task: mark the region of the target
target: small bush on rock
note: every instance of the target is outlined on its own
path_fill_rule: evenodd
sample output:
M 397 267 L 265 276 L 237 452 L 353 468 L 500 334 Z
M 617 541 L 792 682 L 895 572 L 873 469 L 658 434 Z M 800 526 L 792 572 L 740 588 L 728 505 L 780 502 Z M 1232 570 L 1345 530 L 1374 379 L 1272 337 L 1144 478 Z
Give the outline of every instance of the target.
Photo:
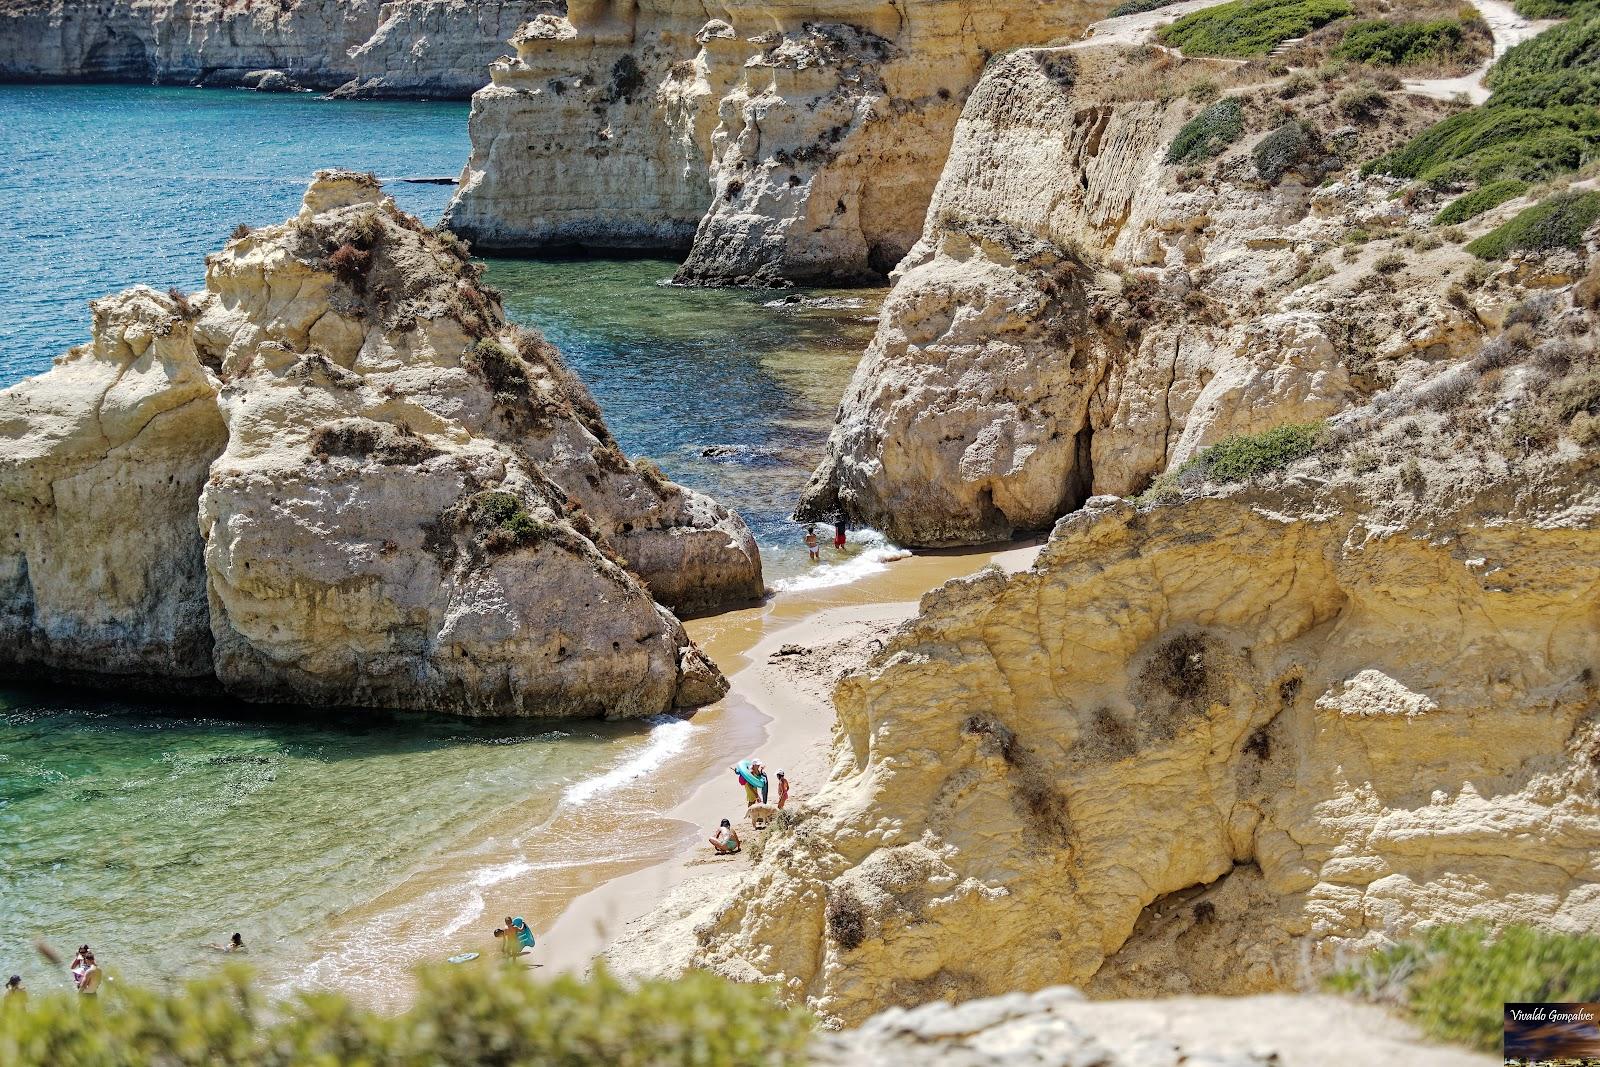
M 1243 130 L 1243 114 L 1239 100 L 1230 97 L 1216 102 L 1208 107 L 1181 129 L 1169 148 L 1166 158 L 1168 165 L 1212 158 L 1238 139 Z
M 1287 466 L 1315 451 L 1322 441 L 1324 423 L 1284 425 L 1251 437 L 1231 437 L 1209 448 L 1190 461 L 1205 472 L 1208 478 L 1218 481 L 1244 481 Z
M 859 947 L 865 940 L 866 919 L 864 907 L 853 891 L 846 887 L 830 891 L 825 914 L 827 928 L 830 936 L 842 950 L 851 951 Z
M 1259 177 L 1269 183 L 1276 183 L 1289 169 L 1302 160 L 1311 148 L 1313 140 L 1309 130 L 1302 121 L 1291 119 L 1261 140 L 1253 151 L 1253 158 Z

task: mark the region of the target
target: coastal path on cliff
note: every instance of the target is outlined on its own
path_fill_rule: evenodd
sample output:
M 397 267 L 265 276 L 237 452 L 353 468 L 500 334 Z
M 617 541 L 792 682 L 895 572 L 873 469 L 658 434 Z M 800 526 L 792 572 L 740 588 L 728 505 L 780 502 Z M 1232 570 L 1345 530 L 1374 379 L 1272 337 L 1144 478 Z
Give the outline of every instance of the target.
M 1532 20 L 1519 15 L 1509 0 L 1469 0 L 1480 14 L 1493 37 L 1492 55 L 1478 69 L 1458 77 L 1405 80 L 1404 85 L 1408 91 L 1437 99 L 1451 99 L 1464 95 L 1473 105 L 1484 103 L 1491 93 L 1483 81 L 1492 65 L 1511 48 L 1555 25 L 1558 20 Z M 1074 48 L 1105 45 L 1152 46 L 1175 55 L 1182 55 L 1181 50 L 1158 44 L 1155 39 L 1157 31 L 1182 17 L 1230 1 L 1226 0 L 1186 0 L 1147 11 L 1109 18 L 1090 25 Z M 1269 53 L 1268 59 L 1287 55 L 1304 38 L 1294 38 L 1281 43 Z M 1236 64 L 1242 60 L 1225 60 Z

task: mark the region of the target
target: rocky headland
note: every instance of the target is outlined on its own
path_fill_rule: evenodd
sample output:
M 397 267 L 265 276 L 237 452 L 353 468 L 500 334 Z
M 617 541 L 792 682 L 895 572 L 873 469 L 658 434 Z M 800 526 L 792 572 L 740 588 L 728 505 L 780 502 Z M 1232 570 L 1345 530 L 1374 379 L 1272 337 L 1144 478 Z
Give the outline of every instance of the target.
M 269 91 L 316 89 L 354 97 L 465 98 L 487 82 L 487 65 L 506 51 L 505 43 L 518 27 L 541 12 L 560 9 L 552 0 L 404 0 L 400 2 L 311 0 L 118 0 L 89 4 L 58 0 L 8 0 L 0 6 L 0 80 L 45 81 L 116 81 L 258 88 Z
M 12 542 L 0 551 L 0 662 L 7 674 L 140 680 L 159 685 L 213 686 L 255 701 L 432 709 L 467 714 L 641 715 L 716 700 L 726 686 L 668 609 L 691 613 L 759 598 L 763 587 L 756 543 L 736 514 L 622 455 L 586 390 L 543 338 L 510 325 L 461 245 L 398 211 L 368 175 L 323 171 L 307 190 L 300 215 L 281 225 L 239 232 L 207 262 L 206 290 L 190 295 L 139 288 L 94 303 L 93 340 L 61 357 L 52 370 L 0 393 L 0 508 Z
M 818 0 L 788 7 L 744 2 L 712 12 L 621 1 L 576 3 L 530 21 L 512 40 L 517 55 L 494 63 L 491 83 L 474 96 L 471 124 L 473 151 L 446 221 L 478 247 L 508 249 L 574 246 L 687 250 L 679 282 L 754 285 L 882 278 L 915 243 L 963 103 L 988 59 L 1014 46 L 1075 37 L 1091 8 L 1026 0 L 997 7 L 965 0 L 845 6 Z

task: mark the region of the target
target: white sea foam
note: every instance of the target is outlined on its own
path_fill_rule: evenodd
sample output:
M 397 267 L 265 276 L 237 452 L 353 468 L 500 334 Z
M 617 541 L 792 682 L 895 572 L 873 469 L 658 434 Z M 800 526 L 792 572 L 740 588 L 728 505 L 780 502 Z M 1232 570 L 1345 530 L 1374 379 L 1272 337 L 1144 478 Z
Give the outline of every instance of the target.
M 643 749 L 628 759 L 601 774 L 580 780 L 567 788 L 562 798 L 564 804 L 582 805 L 655 769 L 687 746 L 693 727 L 691 722 L 670 716 L 659 716 L 649 720 L 654 724 L 649 740 Z
M 889 563 L 907 557 L 907 551 L 890 543 L 880 532 L 863 528 L 852 535 L 860 551 L 838 562 L 825 562 L 815 565 L 801 574 L 775 581 L 772 587 L 779 592 L 798 592 L 849 584 L 887 569 Z M 826 540 L 832 531 L 825 524 L 818 527 L 818 535 Z M 828 548 L 824 548 L 824 555 L 832 551 Z

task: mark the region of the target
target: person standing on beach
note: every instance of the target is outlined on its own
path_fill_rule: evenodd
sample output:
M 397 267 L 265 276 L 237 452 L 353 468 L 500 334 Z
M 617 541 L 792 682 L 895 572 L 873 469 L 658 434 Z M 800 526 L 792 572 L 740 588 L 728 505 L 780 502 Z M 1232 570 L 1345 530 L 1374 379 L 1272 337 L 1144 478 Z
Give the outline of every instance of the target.
M 806 526 L 804 542 L 808 550 L 810 561 L 820 562 L 820 541 L 816 532 L 815 524 Z
M 521 949 L 514 931 L 506 928 L 494 928 L 493 935 L 499 943 L 499 950 L 508 962 L 514 961 L 521 953 Z
M 8 1010 L 19 1010 L 25 1007 L 28 995 L 22 984 L 22 979 L 20 975 L 11 975 L 7 982 L 5 988 L 4 1008 Z
M 776 775 L 778 786 L 778 795 L 777 806 L 780 810 L 784 808 L 789 795 L 789 783 L 783 770 L 777 770 Z

